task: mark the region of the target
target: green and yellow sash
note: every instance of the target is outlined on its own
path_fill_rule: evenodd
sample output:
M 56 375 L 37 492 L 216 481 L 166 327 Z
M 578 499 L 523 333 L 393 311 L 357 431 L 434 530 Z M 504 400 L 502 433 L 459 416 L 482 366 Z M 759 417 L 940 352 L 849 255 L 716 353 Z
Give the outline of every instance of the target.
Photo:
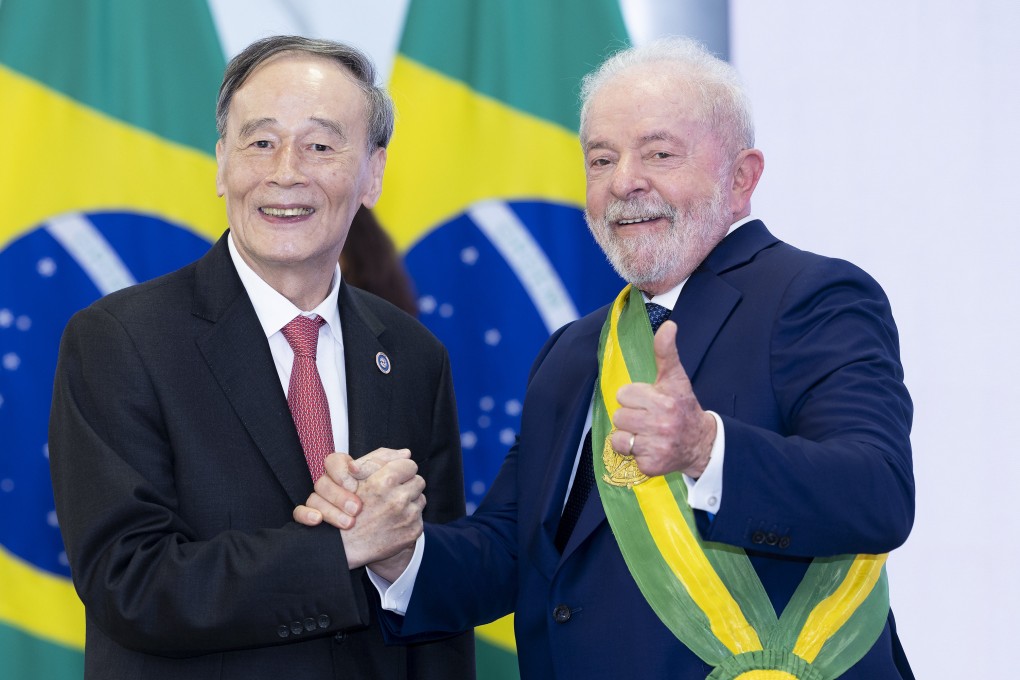
M 837 678 L 864 656 L 883 630 L 889 610 L 885 555 L 849 555 L 814 559 L 781 617 L 777 617 L 762 584 L 742 548 L 703 541 L 698 533 L 681 472 L 649 478 L 640 473 L 632 457 L 616 453 L 610 443 L 612 417 L 619 405 L 616 398 L 619 387 L 632 382 L 655 382 L 656 370 L 651 329 L 640 292 L 628 285 L 617 297 L 600 337 L 599 397 L 594 406 L 593 442 L 605 442 L 601 452 L 594 446 L 595 474 L 606 515 L 631 573 L 648 603 L 675 636 L 705 662 L 715 667 L 708 680 L 829 680 Z

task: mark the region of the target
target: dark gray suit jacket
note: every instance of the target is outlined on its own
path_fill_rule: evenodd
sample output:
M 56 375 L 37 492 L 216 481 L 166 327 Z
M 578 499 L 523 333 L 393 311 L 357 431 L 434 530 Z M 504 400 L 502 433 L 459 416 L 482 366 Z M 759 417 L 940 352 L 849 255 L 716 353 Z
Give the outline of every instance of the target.
M 225 235 L 202 259 L 174 273 L 109 295 L 74 316 L 63 333 L 48 440 L 57 510 L 76 589 L 86 606 L 86 678 L 372 678 L 473 678 L 473 642 L 470 635 L 422 645 L 384 646 L 378 622 L 375 593 L 362 568 L 349 572 L 339 531 L 329 527 L 306 528 L 291 521 L 292 508 L 307 499 L 312 483 L 265 335 L 229 256 Z M 410 449 L 428 486 L 426 519 L 442 523 L 465 514 L 458 429 L 448 355 L 440 343 L 414 319 L 372 295 L 342 284 L 339 301 L 346 364 L 351 454 L 358 456 L 380 446 Z M 376 352 L 385 352 L 393 365 L 387 375 L 376 368 Z

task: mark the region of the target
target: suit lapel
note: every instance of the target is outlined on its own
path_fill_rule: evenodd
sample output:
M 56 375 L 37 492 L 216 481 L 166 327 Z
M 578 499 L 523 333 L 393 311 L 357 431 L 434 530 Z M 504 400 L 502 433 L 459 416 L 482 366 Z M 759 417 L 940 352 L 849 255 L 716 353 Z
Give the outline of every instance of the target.
M 297 434 L 264 332 L 231 261 L 224 236 L 200 262 L 196 270 L 196 284 L 194 314 L 211 322 L 210 329 L 195 340 L 210 369 L 247 432 L 295 506 L 305 501 L 312 489 L 312 483 Z
M 747 263 L 761 250 L 778 242 L 765 228 L 760 221 L 755 220 L 740 227 L 717 245 L 686 283 L 669 318 L 678 324 L 677 343 L 678 355 L 689 377 L 693 381 L 704 357 L 740 299 L 741 293 L 724 280 L 724 273 Z
M 377 365 L 377 356 L 379 352 L 387 353 L 380 339 L 386 327 L 359 299 L 357 292 L 344 283 L 341 287 L 339 298 L 344 350 L 347 390 L 350 455 L 360 457 L 388 440 L 389 422 L 393 387 L 399 379 L 399 372 L 407 366 L 392 365 L 390 374 L 383 373 Z
M 573 463 L 582 437 L 597 373 L 596 356 L 600 325 L 588 332 L 577 336 L 565 348 L 565 355 L 573 359 L 560 362 L 560 374 L 557 381 L 563 394 L 573 396 L 560 405 L 549 421 L 553 429 L 545 434 L 550 440 L 543 448 L 551 453 L 546 458 L 544 468 L 534 471 L 541 487 L 537 498 L 542 505 L 539 511 L 540 525 L 531 539 L 529 553 L 535 566 L 550 579 L 561 557 L 553 542 L 561 516 Z M 533 439 L 528 444 L 534 446 Z
M 676 340 L 678 354 L 682 365 L 692 382 L 706 353 L 740 298 L 740 293 L 712 272 L 699 270 L 687 281 L 669 318 L 675 322 L 678 328 Z

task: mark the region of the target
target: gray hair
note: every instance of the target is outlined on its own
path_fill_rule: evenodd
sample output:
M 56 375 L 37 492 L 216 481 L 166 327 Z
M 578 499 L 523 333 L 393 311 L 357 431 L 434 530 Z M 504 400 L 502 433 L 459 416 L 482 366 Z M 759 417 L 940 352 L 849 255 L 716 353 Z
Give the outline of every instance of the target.
M 650 64 L 667 65 L 701 103 L 700 110 L 695 112 L 700 120 L 708 124 L 721 137 L 726 149 L 735 156 L 739 151 L 754 147 L 754 128 L 749 99 L 735 69 L 728 63 L 714 56 L 700 42 L 684 37 L 666 37 L 645 45 L 624 49 L 613 55 L 582 80 L 580 95 L 581 101 L 580 126 L 582 142 L 586 135 L 586 124 L 590 106 L 594 97 L 603 86 L 629 69 Z
M 339 42 L 295 36 L 272 36 L 254 42 L 233 58 L 227 66 L 219 92 L 216 111 L 216 127 L 221 138 L 225 135 L 228 110 L 234 95 L 257 67 L 275 55 L 285 52 L 305 53 L 334 61 L 350 75 L 365 95 L 368 112 L 368 135 L 370 147 L 387 147 L 394 128 L 394 108 L 392 100 L 386 91 L 375 84 L 376 72 L 374 65 L 368 56 L 356 48 Z

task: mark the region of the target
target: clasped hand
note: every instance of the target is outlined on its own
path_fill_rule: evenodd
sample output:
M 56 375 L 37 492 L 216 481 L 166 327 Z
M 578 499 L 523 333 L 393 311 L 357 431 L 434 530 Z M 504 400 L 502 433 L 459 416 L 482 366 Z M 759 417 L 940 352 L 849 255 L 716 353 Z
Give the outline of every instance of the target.
M 402 572 L 413 551 L 414 543 L 423 530 L 422 513 L 426 503 L 424 493 L 425 483 L 407 449 L 396 450 L 380 448 L 356 460 L 345 453 L 332 453 L 325 460 L 325 474 L 316 481 L 313 492 L 303 504 L 293 510 L 294 520 L 311 527 L 325 522 L 340 529 L 349 568 L 371 565 L 375 572 L 391 581 Z
M 620 388 L 616 394 L 620 407 L 613 416 L 614 432 L 611 437 L 612 446 L 618 452 L 633 455 L 638 468 L 646 475 L 655 476 L 680 471 L 694 478 L 700 477 L 708 463 L 716 433 L 716 419 L 701 408 L 686 372 L 679 359 L 676 349 L 677 325 L 668 320 L 660 328 L 653 339 L 657 373 L 655 383 L 631 383 Z

